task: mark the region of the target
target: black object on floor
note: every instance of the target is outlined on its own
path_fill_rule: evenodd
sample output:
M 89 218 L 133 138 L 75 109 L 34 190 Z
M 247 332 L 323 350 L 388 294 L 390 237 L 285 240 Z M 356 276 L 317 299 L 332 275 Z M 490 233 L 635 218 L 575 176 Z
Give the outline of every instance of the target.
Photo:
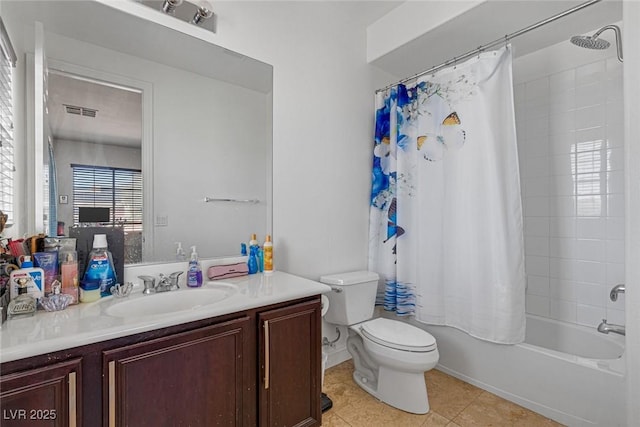
M 331 400 L 325 393 L 321 393 L 321 409 L 323 413 L 332 408 L 333 404 Z

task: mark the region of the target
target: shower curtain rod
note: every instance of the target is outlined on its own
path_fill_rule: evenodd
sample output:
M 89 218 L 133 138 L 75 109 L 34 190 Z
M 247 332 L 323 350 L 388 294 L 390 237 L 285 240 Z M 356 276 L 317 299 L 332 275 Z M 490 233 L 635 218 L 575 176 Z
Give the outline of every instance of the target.
M 376 90 L 376 93 L 384 91 L 396 85 L 405 83 L 421 76 L 434 73 L 448 66 L 471 57 L 495 46 L 505 43 L 514 38 L 552 22 L 597 3 L 603 0 L 591 0 L 560 13 L 512 33 L 506 35 L 489 43 L 467 52 L 462 55 L 454 57 L 438 65 L 416 74 L 398 81 L 383 88 Z

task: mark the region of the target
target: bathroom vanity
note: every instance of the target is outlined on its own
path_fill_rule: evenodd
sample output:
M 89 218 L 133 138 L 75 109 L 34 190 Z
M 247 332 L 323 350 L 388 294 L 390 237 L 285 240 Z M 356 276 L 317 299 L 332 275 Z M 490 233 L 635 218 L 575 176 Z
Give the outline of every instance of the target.
M 330 290 L 326 285 L 276 271 L 272 276 L 254 275 L 224 281 L 224 289 L 228 294 L 221 300 L 192 309 L 183 309 L 169 313 L 117 316 L 116 306 L 124 301 L 134 307 L 138 298 L 142 308 L 155 298 L 171 294 L 193 292 L 190 288 L 145 297 L 134 292 L 131 300 L 107 298 L 95 303 L 79 305 L 58 313 L 39 313 L 31 318 L 10 320 L 2 327 L 0 394 L 2 425 L 105 426 L 185 425 L 194 426 L 230 425 L 235 426 L 313 426 L 321 424 L 320 396 L 321 390 L 321 335 L 320 294 Z M 203 288 L 216 289 L 216 282 L 208 282 Z

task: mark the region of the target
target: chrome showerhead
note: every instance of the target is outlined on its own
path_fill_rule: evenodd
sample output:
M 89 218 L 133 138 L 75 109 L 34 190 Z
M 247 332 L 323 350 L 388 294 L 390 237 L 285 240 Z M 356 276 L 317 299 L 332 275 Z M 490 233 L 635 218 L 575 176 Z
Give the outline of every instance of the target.
M 600 50 L 602 49 L 606 49 L 610 47 L 610 42 L 603 39 L 595 38 L 591 36 L 573 36 L 570 40 L 573 44 L 583 48 L 592 49 L 596 49 Z
M 610 42 L 598 38 L 603 31 L 610 29 L 614 31 L 615 33 L 617 49 L 617 56 L 620 61 L 623 62 L 621 33 L 619 27 L 615 25 L 608 25 L 596 31 L 592 36 L 575 36 L 571 37 L 570 42 L 575 45 L 583 48 L 603 50 L 611 46 Z

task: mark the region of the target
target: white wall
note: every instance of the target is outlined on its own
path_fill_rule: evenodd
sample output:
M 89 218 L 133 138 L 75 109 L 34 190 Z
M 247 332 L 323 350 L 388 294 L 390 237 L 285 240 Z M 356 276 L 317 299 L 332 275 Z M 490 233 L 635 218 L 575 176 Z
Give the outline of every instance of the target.
M 566 41 L 514 60 L 516 116 L 525 225 L 525 247 L 527 278 L 527 312 L 549 318 L 595 327 L 605 318 L 611 323 L 624 324 L 624 294 L 615 302 L 610 302 L 609 293 L 614 284 L 624 283 L 624 252 L 625 237 L 624 214 L 624 155 L 622 85 L 622 64 L 615 58 L 615 50 L 595 51 L 579 48 Z
M 360 23 L 354 4 L 334 2 L 220 2 L 215 4 L 219 20 L 215 43 L 274 65 L 273 111 L 274 203 L 274 256 L 276 268 L 316 280 L 319 275 L 366 268 L 368 244 L 368 215 L 370 184 L 371 152 L 373 133 L 373 95 L 376 85 L 383 81 L 374 68 L 366 63 L 365 23 Z
M 640 131 L 640 104 L 638 100 L 640 96 L 640 43 L 640 2 L 624 1 L 624 18 L 625 30 L 623 34 L 625 69 L 624 84 L 626 172 L 626 223 L 627 227 L 626 254 L 626 327 L 627 393 L 626 397 L 627 409 L 627 425 L 631 426 L 636 424 L 640 418 L 640 366 L 638 362 L 640 358 L 640 285 L 640 229 L 640 187 Z

